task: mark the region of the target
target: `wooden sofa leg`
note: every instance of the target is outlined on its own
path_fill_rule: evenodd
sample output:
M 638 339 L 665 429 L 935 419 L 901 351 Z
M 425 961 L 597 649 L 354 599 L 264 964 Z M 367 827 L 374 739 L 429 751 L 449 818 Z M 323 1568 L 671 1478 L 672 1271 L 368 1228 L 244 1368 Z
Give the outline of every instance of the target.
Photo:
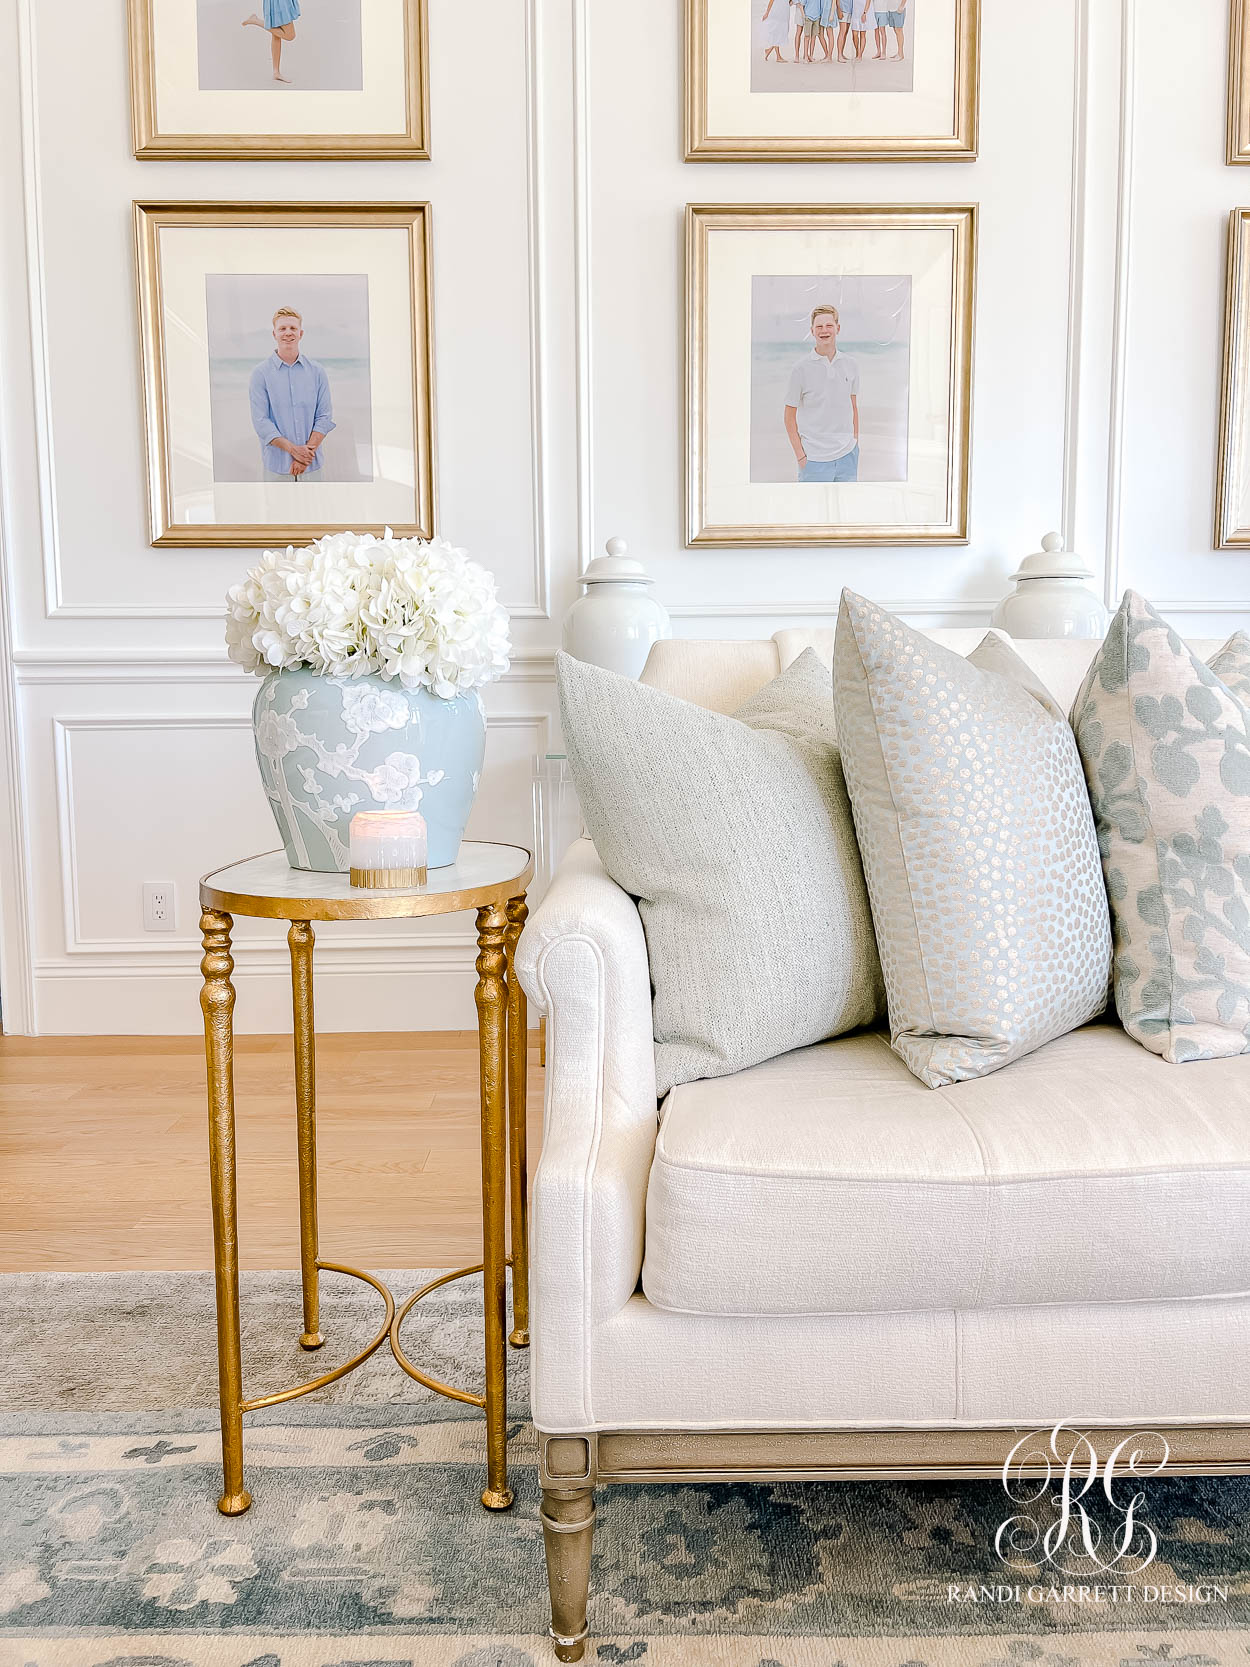
M 557 1659 L 568 1663 L 582 1660 L 587 1634 L 587 1611 L 594 1516 L 593 1489 L 584 1488 L 572 1491 L 544 1489 L 541 1508 L 550 1594 L 552 1621 L 550 1630 Z

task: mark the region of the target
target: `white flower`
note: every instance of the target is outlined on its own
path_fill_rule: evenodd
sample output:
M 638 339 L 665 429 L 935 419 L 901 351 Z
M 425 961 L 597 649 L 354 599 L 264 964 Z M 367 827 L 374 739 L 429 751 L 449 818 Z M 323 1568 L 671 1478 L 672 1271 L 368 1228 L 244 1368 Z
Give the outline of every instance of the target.
M 295 750 L 301 743 L 302 736 L 290 714 L 278 714 L 270 708 L 264 711 L 256 721 L 255 731 L 257 747 L 268 757 L 275 760 Z
M 376 802 L 398 809 L 416 809 L 422 796 L 420 789 L 421 769 L 419 761 L 414 755 L 392 751 L 381 764 L 362 778 Z
M 409 703 L 403 695 L 389 690 L 379 690 L 370 685 L 344 688 L 341 692 L 343 721 L 348 728 L 359 733 L 379 733 L 387 729 L 400 729 L 409 722 Z
M 508 616 L 497 598 L 493 576 L 445 540 L 396 539 L 388 530 L 383 538 L 346 532 L 325 537 L 307 548 L 265 552 L 259 563 L 227 596 L 226 637 L 230 657 L 258 676 L 277 668 L 305 667 L 323 675 L 352 678 L 372 673 L 396 680 L 405 688 L 426 687 L 443 699 L 457 698 L 503 675 L 509 667 L 510 642 Z M 372 733 L 398 725 L 376 703 L 351 708 Z

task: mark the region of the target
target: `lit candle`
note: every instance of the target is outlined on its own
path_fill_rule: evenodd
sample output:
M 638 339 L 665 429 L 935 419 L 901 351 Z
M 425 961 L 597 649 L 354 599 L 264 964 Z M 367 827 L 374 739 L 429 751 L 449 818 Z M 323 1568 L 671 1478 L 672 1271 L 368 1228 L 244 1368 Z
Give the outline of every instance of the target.
M 427 830 L 424 818 L 416 811 L 361 811 L 353 817 L 350 826 L 350 882 L 353 886 L 374 889 L 409 889 L 425 885 L 427 880 Z

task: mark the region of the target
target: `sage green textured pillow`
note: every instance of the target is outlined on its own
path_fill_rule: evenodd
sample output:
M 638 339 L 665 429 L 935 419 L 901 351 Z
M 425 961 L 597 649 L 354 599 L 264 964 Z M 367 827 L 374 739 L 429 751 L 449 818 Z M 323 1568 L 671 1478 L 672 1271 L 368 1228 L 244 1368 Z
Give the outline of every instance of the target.
M 1114 987 L 1117 1012 L 1127 1032 L 1172 1063 L 1250 1052 L 1250 675 L 1250 642 L 1239 632 L 1204 666 L 1142 596 L 1127 591 L 1073 705 L 1073 721 L 1093 804 L 1115 929 Z
M 892 1045 L 911 1071 L 931 1088 L 987 1074 L 1096 1016 L 1106 1005 L 1111 946 L 1108 910 L 1091 812 L 1074 737 L 1061 712 L 1007 643 L 989 637 L 968 660 L 933 642 L 862 597 L 844 590 L 835 637 L 834 682 L 838 734 L 864 865 L 887 994 Z
M 559 653 L 556 668 L 565 745 L 587 827 L 609 876 L 636 898 L 646 935 L 652 983 L 658 1090 L 661 1097 L 678 1083 L 727 1074 L 876 1020 L 883 1008 L 880 968 L 833 725 L 833 705 L 828 670 L 811 650 L 728 717 Z

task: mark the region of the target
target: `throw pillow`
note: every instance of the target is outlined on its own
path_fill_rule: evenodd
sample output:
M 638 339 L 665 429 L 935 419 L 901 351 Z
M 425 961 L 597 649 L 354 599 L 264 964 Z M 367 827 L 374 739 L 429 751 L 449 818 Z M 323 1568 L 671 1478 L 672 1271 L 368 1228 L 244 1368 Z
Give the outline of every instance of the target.
M 1244 701 L 1250 700 L 1250 635 L 1243 631 L 1233 633 L 1225 643 L 1207 662 L 1208 666 L 1236 697 Z
M 1114 992 L 1118 1014 L 1126 1030 L 1147 1048 L 1174 1063 L 1250 1052 L 1250 694 L 1246 638 L 1236 635 L 1204 666 L 1144 598 L 1128 590 L 1073 705 L 1073 721 L 1089 784 L 1115 926 Z
M 838 734 L 863 860 L 886 987 L 892 1044 L 912 1073 L 932 1088 L 987 1074 L 1096 1016 L 1105 1008 L 1111 949 L 1108 911 L 1090 805 L 1071 728 L 1031 672 L 1003 640 L 991 637 L 968 659 L 931 641 L 863 598 L 844 590 L 835 637 L 834 680 Z
M 556 668 L 565 745 L 586 824 L 608 875 L 636 898 L 646 934 L 652 982 L 658 1092 L 697 1078 L 721 1076 L 873 1021 L 883 1009 L 880 969 L 834 730 L 829 673 L 810 650 L 729 717 L 559 653 Z

